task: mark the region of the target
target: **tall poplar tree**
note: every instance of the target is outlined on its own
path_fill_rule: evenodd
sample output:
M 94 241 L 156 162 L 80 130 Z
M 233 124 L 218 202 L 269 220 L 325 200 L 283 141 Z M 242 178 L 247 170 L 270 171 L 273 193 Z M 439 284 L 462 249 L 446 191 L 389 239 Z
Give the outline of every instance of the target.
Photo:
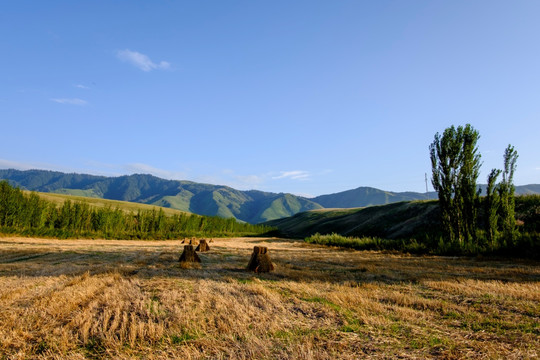
M 458 242 L 461 246 L 464 242 L 474 240 L 476 232 L 476 209 L 478 201 L 477 180 L 481 163 L 477 145 L 479 133 L 468 123 L 465 127 L 460 126 L 456 129 L 453 125 L 446 129 L 442 136 L 437 132 L 430 147 L 430 156 L 432 167 L 432 184 L 438 195 L 444 233 L 448 242 Z
M 514 237 L 515 223 L 515 196 L 514 198 L 515 189 L 513 182 L 514 173 L 516 169 L 516 164 L 518 156 L 517 152 L 510 144 L 505 150 L 504 157 L 504 168 L 502 172 L 503 179 L 499 185 L 499 191 L 501 204 L 500 205 L 500 214 L 501 226 L 504 238 L 508 241 L 513 241 Z
M 486 196 L 484 201 L 485 207 L 485 226 L 488 245 L 493 249 L 497 247 L 497 240 L 499 217 L 500 198 L 496 182 L 498 177 L 502 171 L 498 169 L 492 169 L 488 177 L 488 180 L 486 192 Z

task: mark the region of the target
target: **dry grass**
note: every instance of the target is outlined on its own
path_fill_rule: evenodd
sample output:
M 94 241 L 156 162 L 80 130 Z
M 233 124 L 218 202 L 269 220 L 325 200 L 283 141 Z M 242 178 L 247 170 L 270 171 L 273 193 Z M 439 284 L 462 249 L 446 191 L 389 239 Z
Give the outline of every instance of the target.
M 282 239 L 223 239 L 214 241 L 211 252 L 201 254 L 202 269 L 182 269 L 177 262 L 183 246 L 179 241 L 131 241 L 0 238 L 0 359 L 63 359 L 106 358 L 129 359 L 287 359 L 430 358 L 500 358 L 531 359 L 540 357 L 540 263 L 528 261 L 424 257 L 330 249 Z M 254 245 L 267 246 L 277 271 L 267 274 L 254 274 L 244 270 Z
M 190 214 L 190 213 L 176 209 L 163 207 L 140 203 L 107 199 L 78 196 L 53 193 L 36 192 L 42 199 L 53 203 L 59 206 L 63 205 L 66 200 L 69 200 L 73 202 L 82 202 L 94 208 L 110 208 L 114 209 L 118 208 L 126 212 L 149 211 L 158 211 L 161 209 L 167 215 L 173 215 Z M 27 194 L 31 193 L 28 191 L 23 191 Z

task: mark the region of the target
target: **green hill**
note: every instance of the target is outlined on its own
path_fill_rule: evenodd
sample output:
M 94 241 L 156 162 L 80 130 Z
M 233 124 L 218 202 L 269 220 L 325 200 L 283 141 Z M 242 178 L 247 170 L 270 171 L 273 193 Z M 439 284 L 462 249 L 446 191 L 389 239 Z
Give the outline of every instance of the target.
M 150 175 L 138 174 L 116 177 L 109 177 L 36 170 L 21 171 L 9 169 L 0 171 L 0 179 L 6 179 L 12 185 L 28 190 L 41 192 L 62 194 L 140 203 L 170 208 L 202 215 L 217 216 L 236 219 L 253 224 L 288 217 L 300 212 L 325 208 L 354 208 L 408 201 L 435 199 L 436 193 L 390 192 L 368 187 L 364 187 L 328 195 L 323 195 L 310 199 L 292 194 L 274 193 L 253 190 L 249 191 L 241 191 L 225 186 L 198 183 L 189 181 L 167 180 Z M 540 194 L 540 185 L 516 186 L 516 194 Z
M 273 220 L 264 224 L 278 228 L 280 235 L 296 238 L 303 238 L 317 233 L 324 234 L 336 233 L 345 236 L 370 236 L 390 239 L 410 237 L 420 232 L 424 233 L 437 230 L 438 224 L 438 208 L 437 201 L 414 201 L 410 202 L 402 202 L 362 208 L 346 209 L 328 209 L 311 211 L 300 213 L 288 218 Z
M 34 191 L 133 202 L 171 208 L 201 215 L 216 216 L 227 218 L 235 218 L 244 222 L 257 223 L 292 215 L 298 212 L 322 208 L 322 206 L 308 199 L 290 194 L 280 194 L 258 191 L 241 191 L 225 186 L 198 183 L 187 181 L 167 180 L 148 175 L 138 174 L 116 177 L 109 177 L 75 174 L 38 170 L 21 171 L 17 170 L 0 170 L 0 179 L 7 179 L 11 185 L 24 189 Z
M 408 192 L 396 193 L 369 187 L 360 187 L 355 189 L 327 195 L 323 195 L 310 199 L 326 208 L 351 208 L 387 204 L 397 202 L 406 201 L 421 200 L 436 199 L 437 197 L 436 193 L 423 194 L 412 192 Z
M 39 197 L 46 201 L 61 205 L 67 200 L 74 202 L 83 202 L 94 208 L 106 208 L 119 209 L 126 212 L 148 211 L 157 210 L 155 211 L 163 210 L 166 215 L 182 215 L 190 214 L 187 212 L 170 208 L 146 204 L 115 200 L 111 200 L 93 197 L 52 193 L 35 192 Z
M 256 235 L 266 233 L 271 229 L 265 226 L 242 223 L 233 218 L 210 217 L 187 213 L 177 210 L 159 208 L 149 205 L 59 194 L 29 192 L 11 186 L 4 179 L 0 184 L 0 234 L 18 234 L 26 236 L 39 236 L 69 238 L 145 239 L 175 239 L 196 236 L 237 236 Z
M 440 236 L 439 208 L 437 199 L 427 201 L 409 201 L 369 207 L 348 209 L 327 209 L 302 212 L 290 217 L 269 221 L 263 224 L 278 228 L 278 235 L 295 238 L 304 238 L 317 233 L 322 234 L 329 234 L 334 233 L 345 236 L 364 237 L 374 237 L 388 239 L 423 239 L 427 235 L 434 239 Z M 537 236 L 540 230 L 540 194 L 516 196 L 515 215 L 521 225 L 519 231 Z M 480 227 L 483 221 L 483 210 L 479 209 Z

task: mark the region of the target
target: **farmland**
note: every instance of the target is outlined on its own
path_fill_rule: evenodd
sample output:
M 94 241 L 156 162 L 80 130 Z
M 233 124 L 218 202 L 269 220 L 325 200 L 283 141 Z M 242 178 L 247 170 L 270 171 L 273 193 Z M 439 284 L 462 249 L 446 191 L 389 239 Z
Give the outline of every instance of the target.
M 409 358 L 538 358 L 540 345 L 540 262 L 529 260 L 424 256 L 338 249 L 307 244 L 301 241 L 276 238 L 249 238 L 213 239 L 210 252 L 201 254 L 202 269 L 183 269 L 178 264 L 181 247 L 180 241 L 92 240 L 69 240 L 5 237 L 0 239 L 0 354 L 7 359 L 40 358 L 109 358 L 262 359 L 289 358 L 306 359 Z M 244 270 L 254 245 L 266 245 L 277 270 L 268 274 L 254 274 Z

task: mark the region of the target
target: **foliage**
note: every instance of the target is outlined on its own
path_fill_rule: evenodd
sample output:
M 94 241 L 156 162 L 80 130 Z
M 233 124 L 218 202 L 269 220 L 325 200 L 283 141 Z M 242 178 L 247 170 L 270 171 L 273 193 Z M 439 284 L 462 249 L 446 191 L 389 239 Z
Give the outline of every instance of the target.
M 505 241 L 502 232 L 496 231 L 491 239 L 487 229 L 490 216 L 488 201 L 494 201 L 487 196 L 479 199 L 477 222 L 479 226 L 476 232 L 477 242 L 449 243 L 444 239 L 437 201 L 402 203 L 351 210 L 332 210 L 302 213 L 290 218 L 267 223 L 279 228 L 280 235 L 286 234 L 293 237 L 307 238 L 306 241 L 323 245 L 344 247 L 362 250 L 396 250 L 417 253 L 430 253 L 444 255 L 472 255 L 487 254 L 535 258 L 540 256 L 540 195 L 521 195 L 514 198 L 516 206 L 515 215 L 517 224 L 513 243 Z M 494 198 L 498 198 L 498 191 L 493 193 Z
M 480 230 L 476 233 L 480 241 L 476 242 L 458 243 L 457 242 L 451 243 L 445 242 L 442 235 L 432 238 L 424 235 L 417 238 L 403 239 L 383 239 L 375 237 L 357 237 L 345 236 L 335 233 L 323 235 L 316 233 L 303 239 L 307 243 L 355 249 L 356 250 L 390 250 L 421 254 L 454 255 L 463 255 L 472 256 L 484 254 L 485 255 L 513 256 L 529 258 L 538 258 L 540 255 L 540 232 L 529 232 L 517 233 L 513 244 L 498 242 L 492 244 L 488 243 L 486 233 Z M 540 203 L 540 199 L 537 199 L 536 205 Z
M 516 149 L 509 144 L 504 153 L 504 168 L 502 172 L 503 177 L 502 181 L 499 185 L 498 189 L 501 201 L 500 212 L 500 220 L 503 234 L 506 240 L 512 242 L 515 236 L 514 232 L 515 226 L 515 215 L 514 217 L 515 199 L 514 195 L 515 189 L 513 183 L 513 178 L 516 167 L 516 162 L 518 157 Z
M 439 244 L 438 251 L 456 250 L 461 253 L 480 253 L 502 251 L 516 251 L 524 255 L 530 255 L 523 252 L 527 249 L 538 253 L 538 241 L 529 233 L 520 234 L 516 229 L 515 204 L 515 189 L 513 181 L 518 155 L 513 146 L 508 145 L 504 154 L 504 170 L 492 169 L 489 175 L 485 198 L 480 200 L 477 182 L 480 166 L 480 156 L 476 144 L 480 134 L 468 124 L 464 127 L 448 127 L 442 136 L 437 133 L 430 147 L 430 155 L 432 166 L 432 183 L 438 194 L 442 228 L 446 243 Z M 502 172 L 502 181 L 496 185 L 497 178 Z M 479 216 L 479 209 L 484 210 L 483 218 Z M 482 219 L 484 226 L 477 226 Z
M 140 210 L 136 212 L 125 212 L 118 208 L 92 208 L 86 203 L 67 200 L 60 206 L 42 199 L 35 193 L 25 194 L 20 189 L 11 187 L 6 181 L 1 181 L 0 186 L 0 231 L 7 233 L 18 233 L 26 235 L 50 236 L 59 238 L 76 237 L 93 237 L 138 239 L 168 239 L 191 236 L 233 236 L 262 234 L 272 229 L 265 226 L 240 223 L 232 218 L 207 217 L 190 214 L 175 214 L 171 216 L 166 216 L 163 210 Z
M 430 155 L 432 167 L 432 184 L 438 195 L 441 212 L 442 224 L 446 239 L 450 243 L 457 242 L 461 244 L 474 241 L 476 232 L 476 206 L 478 198 L 476 181 L 479 175 L 480 163 L 480 154 L 478 153 L 477 142 L 480 134 L 468 123 L 465 127 L 460 126 L 456 129 L 453 125 L 445 130 L 442 136 L 437 132 L 433 142 L 430 146 Z
M 500 206 L 500 198 L 498 193 L 496 190 L 496 180 L 502 171 L 497 169 L 492 169 L 488 177 L 488 185 L 486 191 L 486 196 L 484 200 L 485 208 L 485 221 L 486 239 L 488 244 L 494 247 L 496 245 L 496 241 L 498 233 L 498 223 L 499 215 L 498 211 Z
M 334 233 L 327 235 L 322 235 L 317 233 L 304 239 L 306 243 L 349 248 L 357 250 L 397 250 L 418 253 L 428 252 L 424 244 L 419 243 L 414 239 L 409 241 L 403 240 L 398 240 L 382 239 L 374 237 L 347 237 Z

